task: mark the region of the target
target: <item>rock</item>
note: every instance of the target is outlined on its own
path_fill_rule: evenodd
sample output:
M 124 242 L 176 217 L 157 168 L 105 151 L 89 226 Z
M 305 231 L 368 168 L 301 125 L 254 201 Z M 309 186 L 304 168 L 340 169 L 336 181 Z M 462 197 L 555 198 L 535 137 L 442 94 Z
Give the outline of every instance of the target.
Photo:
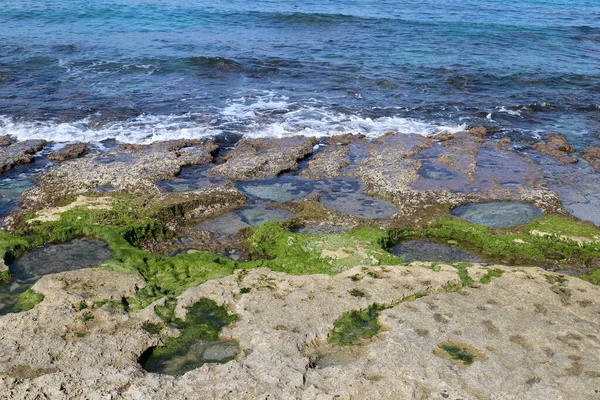
M 62 214 L 75 208 L 79 208 L 91 210 L 107 210 L 112 208 L 113 198 L 109 197 L 88 197 L 81 195 L 77 199 L 65 206 L 59 207 L 54 207 L 40 210 L 36 213 L 36 217 L 27 220 L 28 225 L 35 222 L 40 222 L 59 221 Z
M 1 174 L 19 165 L 30 163 L 33 159 L 35 154 L 44 148 L 47 143 L 43 140 L 25 140 L 27 141 L 20 142 L 4 147 L 0 148 L 0 174 Z
M 350 165 L 348 157 L 350 150 L 347 146 L 329 146 L 317 154 L 308 164 L 308 169 L 301 173 L 301 177 L 312 179 L 326 179 L 339 176 L 342 169 Z
M 441 264 L 439 273 L 430 269 L 432 264 L 416 263 L 411 266 L 357 267 L 336 276 L 320 275 L 294 276 L 263 269 L 247 270 L 191 288 L 179 296 L 175 314 L 184 319 L 187 307 L 206 297 L 238 315 L 237 321 L 221 330 L 221 338 L 238 342 L 240 351 L 235 360 L 222 364 L 206 364 L 179 377 L 143 372 L 137 359 L 145 350 L 177 332 L 151 334 L 144 329 L 145 324 L 159 322 L 152 305 L 135 313 L 122 313 L 106 307 L 82 309 L 79 304 L 131 296 L 143 282 L 135 276 L 106 271 L 88 270 L 45 276 L 33 287 L 46 298 L 31 311 L 0 317 L 0 392 L 13 399 L 46 398 L 96 398 L 169 399 L 202 398 L 246 399 L 266 398 L 285 399 L 376 398 L 380 399 L 493 398 L 500 392 L 503 399 L 542 398 L 565 399 L 594 398 L 599 375 L 600 353 L 591 351 L 598 343 L 600 288 L 578 279 L 561 276 L 535 268 L 467 267 L 468 274 L 478 281 L 494 271 L 491 281 L 460 289 L 460 279 L 455 268 Z M 379 332 L 370 339 L 363 339 L 360 345 L 339 346 L 327 342 L 337 320 L 345 313 L 366 309 L 376 303 L 387 306 L 378 316 Z
M 486 128 L 481 126 L 477 127 L 475 127 L 470 129 L 467 133 L 471 135 L 476 136 L 481 138 L 485 138 L 487 136 L 488 132 Z
M 569 154 L 576 151 L 567 141 L 563 135 L 559 134 L 548 134 L 549 140 L 548 142 L 540 142 L 535 144 L 534 148 L 541 153 L 549 156 L 555 159 L 561 164 L 570 164 L 577 163 L 579 159 Z
M 224 158 L 225 162 L 212 168 L 209 172 L 213 174 L 223 175 L 231 179 L 243 181 L 256 179 L 273 178 L 284 172 L 298 170 L 298 161 L 311 154 L 317 142 L 314 138 L 296 136 L 282 139 L 273 138 L 245 139 L 238 144 L 234 151 Z
M 81 157 L 87 153 L 89 149 L 89 143 L 76 143 L 67 146 L 61 149 L 51 153 L 48 156 L 49 159 L 55 161 L 63 161 L 77 158 Z
M 35 210 L 51 206 L 68 195 L 80 195 L 97 188 L 110 187 L 112 191 L 121 191 L 140 194 L 146 196 L 155 196 L 161 193 L 155 182 L 175 177 L 184 166 L 208 163 L 212 161 L 212 155 L 219 147 L 213 142 L 203 142 L 196 140 L 173 140 L 175 141 L 158 142 L 151 145 L 133 145 L 125 146 L 110 153 L 77 159 L 57 165 L 48 172 L 38 177 L 38 185 L 30 189 L 23 194 L 24 207 Z
M 591 147 L 585 152 L 583 154 L 584 159 L 590 163 L 596 170 L 600 170 L 600 147 Z
M 10 136 L 8 135 L 2 135 L 4 136 L 0 136 L 0 147 L 10 146 L 8 145 L 10 145 L 12 141 Z

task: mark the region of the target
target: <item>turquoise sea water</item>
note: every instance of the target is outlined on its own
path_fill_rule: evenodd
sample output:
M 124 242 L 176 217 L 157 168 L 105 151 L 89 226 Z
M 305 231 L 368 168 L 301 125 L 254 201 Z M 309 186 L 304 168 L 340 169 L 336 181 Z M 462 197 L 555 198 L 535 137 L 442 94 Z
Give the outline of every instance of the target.
M 600 0 L 531 0 L 512 2 L 493 0 L 409 0 L 229 1 L 133 0 L 0 0 L 0 134 L 10 133 L 21 138 L 38 137 L 59 141 L 116 139 L 130 143 L 177 137 L 258 135 L 325 135 L 342 132 L 362 132 L 374 137 L 390 130 L 428 134 L 483 124 L 515 137 L 533 138 L 555 130 L 567 134 L 579 148 L 596 143 L 600 125 Z

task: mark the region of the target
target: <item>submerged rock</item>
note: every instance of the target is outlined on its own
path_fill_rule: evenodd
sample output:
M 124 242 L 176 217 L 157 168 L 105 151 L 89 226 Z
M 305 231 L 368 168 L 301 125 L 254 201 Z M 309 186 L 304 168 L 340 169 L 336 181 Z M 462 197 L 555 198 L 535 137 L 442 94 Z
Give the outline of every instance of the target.
M 43 140 L 25 140 L 27 141 L 20 142 L 4 147 L 0 148 L 0 174 L 1 174 L 19 165 L 26 164 L 32 162 L 35 154 L 44 148 L 47 143 Z
M 540 209 L 531 204 L 518 202 L 488 202 L 484 203 L 475 203 L 463 205 L 452 210 L 452 214 L 475 224 L 483 225 L 494 228 L 507 228 L 525 224 L 544 215 Z
M 409 263 L 416 261 L 437 262 L 444 262 L 449 263 L 462 262 L 481 263 L 486 262 L 481 257 L 457 247 L 424 241 L 414 240 L 398 243 L 391 250 L 392 254 L 397 255 L 405 261 Z
M 86 154 L 89 150 L 89 143 L 76 143 L 67 146 L 59 150 L 53 152 L 48 155 L 48 158 L 53 161 L 63 161 L 77 158 L 81 157 Z

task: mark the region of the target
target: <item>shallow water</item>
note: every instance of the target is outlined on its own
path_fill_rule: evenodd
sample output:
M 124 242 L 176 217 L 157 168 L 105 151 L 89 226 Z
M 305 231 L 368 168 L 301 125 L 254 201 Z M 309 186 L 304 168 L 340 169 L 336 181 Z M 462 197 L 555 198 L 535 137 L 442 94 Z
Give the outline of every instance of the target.
M 104 242 L 90 239 L 78 239 L 66 244 L 56 245 L 48 245 L 38 250 L 33 251 L 12 262 L 9 266 L 13 279 L 7 284 L 0 286 L 0 315 L 20 311 L 18 301 L 18 295 L 28 289 L 40 278 L 44 275 L 98 266 L 112 257 L 112 253 Z
M 368 219 L 382 219 L 392 217 L 398 210 L 392 203 L 368 196 L 363 193 L 364 187 L 356 178 L 342 178 L 318 180 L 304 179 L 298 176 L 286 175 L 277 178 L 238 183 L 239 188 L 254 200 L 284 203 L 305 199 L 311 196 L 319 196 L 319 202 L 330 208 L 345 213 Z
M 451 211 L 452 215 L 462 218 L 472 223 L 486 226 L 494 228 L 507 228 L 525 224 L 544 215 L 542 211 L 537 207 L 528 203 L 516 202 L 485 202 L 481 203 L 472 203 L 460 206 Z
M 207 363 L 225 363 L 235 358 L 239 351 L 239 347 L 236 341 L 228 340 L 204 340 L 198 339 L 190 342 L 185 346 L 183 350 L 160 358 L 150 358 L 149 362 L 143 363 L 144 369 L 149 372 L 178 376 L 182 375 Z
M 460 262 L 466 262 L 481 263 L 485 261 L 477 255 L 456 247 L 448 245 L 444 245 L 425 241 L 413 240 L 397 244 L 390 250 L 393 254 L 398 256 L 408 263 L 416 261 L 433 262 L 447 262 L 451 263 Z
M 220 238 L 236 234 L 241 229 L 260 226 L 268 222 L 278 222 L 293 218 L 293 213 L 284 210 L 258 203 L 245 207 L 212 220 L 203 222 L 196 226 L 195 229 L 213 232 L 216 238 Z

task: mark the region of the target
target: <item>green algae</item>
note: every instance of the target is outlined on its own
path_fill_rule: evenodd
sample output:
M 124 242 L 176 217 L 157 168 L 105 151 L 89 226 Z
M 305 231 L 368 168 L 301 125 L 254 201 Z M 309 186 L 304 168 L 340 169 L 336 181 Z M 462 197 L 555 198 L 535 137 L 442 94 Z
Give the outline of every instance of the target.
M 470 365 L 474 362 L 476 355 L 471 352 L 467 347 L 460 346 L 456 344 L 448 343 L 444 343 L 439 345 L 440 348 L 448 353 L 451 358 L 453 359 L 462 361 L 465 365 Z
M 379 313 L 389 307 L 381 304 L 374 304 L 362 310 L 348 312 L 339 317 L 334 323 L 334 328 L 329 337 L 330 344 L 347 345 L 355 345 L 376 335 L 380 329 L 378 322 Z
M 460 220 L 447 218 L 439 220 L 421 228 L 405 228 L 392 230 L 390 234 L 395 243 L 402 240 L 422 238 L 433 240 L 447 241 L 452 240 L 469 250 L 473 250 L 487 259 L 498 261 L 507 264 L 532 265 L 536 266 L 549 264 L 558 267 L 571 267 L 575 265 L 587 266 L 592 259 L 600 254 L 600 230 L 588 224 L 565 217 L 553 215 L 549 215 L 537 219 L 528 224 L 513 228 L 501 229 L 494 229 Z
M 344 234 L 315 235 L 299 233 L 294 233 L 286 229 L 279 223 L 269 223 L 255 229 L 249 240 L 251 252 L 262 259 L 252 261 L 244 265 L 248 267 L 266 267 L 275 271 L 279 271 L 297 275 L 312 274 L 327 274 L 332 275 L 342 272 L 358 265 L 402 265 L 403 260 L 385 251 L 389 240 L 386 232 L 375 228 L 366 227 Z
M 491 282 L 492 278 L 496 277 L 500 277 L 502 276 L 504 272 L 502 270 L 498 269 L 491 269 L 486 272 L 486 274 L 480 279 L 480 283 L 485 284 L 487 284 Z
M 582 278 L 587 281 L 595 285 L 600 285 L 600 269 L 597 269 L 592 273 L 588 275 L 583 276 Z
M 458 263 L 452 266 L 458 270 L 458 274 L 460 278 L 463 285 L 464 286 L 469 287 L 473 285 L 474 281 L 468 272 L 468 268 L 472 266 L 471 264 L 467 263 Z
M 42 302 L 45 296 L 30 289 L 27 290 L 20 294 L 17 303 L 17 305 L 21 311 L 27 311 L 32 309 L 38 304 Z
M 167 326 L 179 330 L 179 336 L 167 338 L 164 342 L 164 346 L 153 348 L 150 354 L 146 354 L 141 361 L 143 368 L 150 372 L 165 373 L 176 375 L 181 375 L 188 371 L 195 369 L 206 363 L 212 361 L 201 356 L 193 357 L 188 355 L 193 346 L 197 346 L 200 343 L 213 343 L 219 341 L 219 334 L 222 328 L 234 322 L 238 319 L 237 315 L 228 313 L 226 309 L 217 305 L 213 300 L 203 298 L 191 306 L 186 308 L 187 312 L 185 319 L 178 318 L 174 311 L 177 303 L 174 298 L 168 298 L 164 305 L 155 307 L 155 311 L 163 320 Z M 212 362 L 226 362 L 235 357 L 231 356 L 216 360 Z M 169 365 L 177 360 L 184 360 L 178 363 L 175 368 Z

